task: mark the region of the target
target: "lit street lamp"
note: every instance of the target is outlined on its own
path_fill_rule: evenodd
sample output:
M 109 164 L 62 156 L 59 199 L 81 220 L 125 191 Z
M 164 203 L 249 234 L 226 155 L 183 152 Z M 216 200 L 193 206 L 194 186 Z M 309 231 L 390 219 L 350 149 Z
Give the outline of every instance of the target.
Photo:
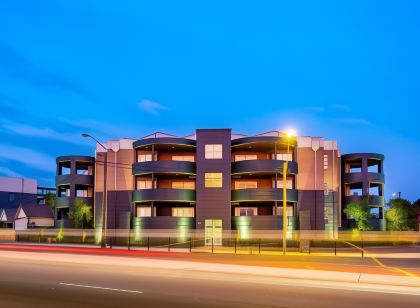
M 102 229 L 101 246 L 102 248 L 106 248 L 106 232 L 107 226 L 106 228 L 107 221 L 106 216 L 107 218 L 107 181 L 106 183 L 107 175 L 107 166 L 108 168 L 107 159 L 107 151 L 108 151 L 106 147 L 94 137 L 88 134 L 84 133 L 82 133 L 82 137 L 86 138 L 90 138 L 92 139 L 102 147 L 106 152 L 105 151 L 104 164 L 104 190 L 102 200 Z

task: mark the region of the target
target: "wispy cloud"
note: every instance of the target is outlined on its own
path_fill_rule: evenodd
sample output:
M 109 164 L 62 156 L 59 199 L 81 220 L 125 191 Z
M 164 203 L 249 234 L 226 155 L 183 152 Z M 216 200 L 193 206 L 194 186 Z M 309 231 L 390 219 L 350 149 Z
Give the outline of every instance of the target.
M 346 105 L 342 104 L 333 104 L 330 106 L 334 109 L 343 110 L 350 110 L 350 107 Z
M 149 113 L 156 115 L 160 114 L 161 111 L 164 111 L 168 109 L 167 107 L 161 104 L 150 100 L 144 99 L 139 103 L 139 108 Z
M 36 151 L 32 149 L 14 146 L 9 144 L 0 144 L 0 158 L 21 163 L 29 167 L 50 172 L 55 170 L 55 159 L 49 155 Z
M 320 113 L 325 112 L 326 108 L 325 110 L 325 107 L 319 106 L 309 106 L 305 108 L 307 110 L 312 112 L 316 112 Z
M 96 100 L 90 92 L 77 83 L 61 75 L 48 71 L 37 66 L 10 45 L 0 42 L 0 71 L 9 77 L 28 84 L 36 86 L 40 86 L 58 89 L 75 94 L 89 100 Z
M 0 174 L 8 177 L 12 177 L 23 178 L 24 176 L 19 173 L 16 172 L 8 168 L 0 166 Z
M 343 124 L 352 125 L 357 125 L 370 126 L 374 125 L 371 122 L 365 119 L 359 118 L 339 118 L 335 120 L 337 121 L 336 122 Z
M 87 145 L 87 141 L 83 139 L 80 135 L 72 133 L 63 132 L 59 132 L 50 128 L 46 127 L 37 127 L 25 124 L 20 123 L 16 123 L 8 121 L 3 121 L 1 126 L 8 131 L 22 136 L 29 137 L 41 138 L 59 141 L 74 144 L 83 145 Z

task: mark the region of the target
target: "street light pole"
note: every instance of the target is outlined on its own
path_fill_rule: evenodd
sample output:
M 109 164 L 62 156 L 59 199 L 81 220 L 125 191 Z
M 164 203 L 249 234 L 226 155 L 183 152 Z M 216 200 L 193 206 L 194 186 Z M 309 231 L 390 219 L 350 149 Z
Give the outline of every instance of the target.
M 286 159 L 283 164 L 283 239 L 283 255 L 286 255 L 286 247 L 287 243 L 286 239 L 287 235 L 287 181 L 288 163 L 288 159 L 290 147 L 290 138 L 291 137 L 287 136 L 287 152 Z
M 106 248 L 106 240 L 107 226 L 106 228 L 107 222 L 107 218 L 106 220 L 107 214 L 107 172 L 108 166 L 107 157 L 108 151 L 106 147 L 94 137 L 88 134 L 84 133 L 83 132 L 82 137 L 86 138 L 90 138 L 94 140 L 97 143 L 105 150 L 104 163 L 104 189 L 102 201 L 102 231 L 101 246 L 102 248 Z

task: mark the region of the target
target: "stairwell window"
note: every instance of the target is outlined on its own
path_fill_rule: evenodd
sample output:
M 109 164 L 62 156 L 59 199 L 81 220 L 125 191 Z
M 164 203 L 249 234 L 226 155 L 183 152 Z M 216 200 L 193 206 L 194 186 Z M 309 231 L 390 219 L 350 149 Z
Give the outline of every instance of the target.
M 219 188 L 223 187 L 222 178 L 222 173 L 217 172 L 213 172 L 211 173 L 205 173 L 205 187 L 208 188 Z
M 222 144 L 206 144 L 205 147 L 205 159 L 222 159 Z

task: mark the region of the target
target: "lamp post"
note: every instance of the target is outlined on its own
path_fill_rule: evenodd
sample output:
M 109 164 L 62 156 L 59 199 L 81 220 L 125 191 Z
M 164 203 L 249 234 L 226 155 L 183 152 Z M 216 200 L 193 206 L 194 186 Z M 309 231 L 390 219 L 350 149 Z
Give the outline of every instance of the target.
M 283 255 L 286 255 L 287 243 L 286 239 L 287 237 L 287 179 L 288 165 L 288 161 L 290 153 L 290 139 L 294 136 L 296 135 L 294 131 L 290 130 L 286 132 L 287 140 L 287 154 L 286 158 L 283 163 L 283 231 L 282 229 L 283 233 L 282 241 Z
M 107 160 L 107 151 L 108 151 L 106 147 L 94 137 L 88 134 L 84 133 L 83 132 L 82 137 L 86 138 L 90 138 L 100 145 L 106 152 L 105 151 L 104 164 L 104 189 L 102 201 L 102 227 L 101 246 L 102 248 L 106 248 L 106 231 L 107 218 L 106 220 L 107 212 L 107 181 L 106 183 L 107 177 L 107 169 L 108 165 Z

